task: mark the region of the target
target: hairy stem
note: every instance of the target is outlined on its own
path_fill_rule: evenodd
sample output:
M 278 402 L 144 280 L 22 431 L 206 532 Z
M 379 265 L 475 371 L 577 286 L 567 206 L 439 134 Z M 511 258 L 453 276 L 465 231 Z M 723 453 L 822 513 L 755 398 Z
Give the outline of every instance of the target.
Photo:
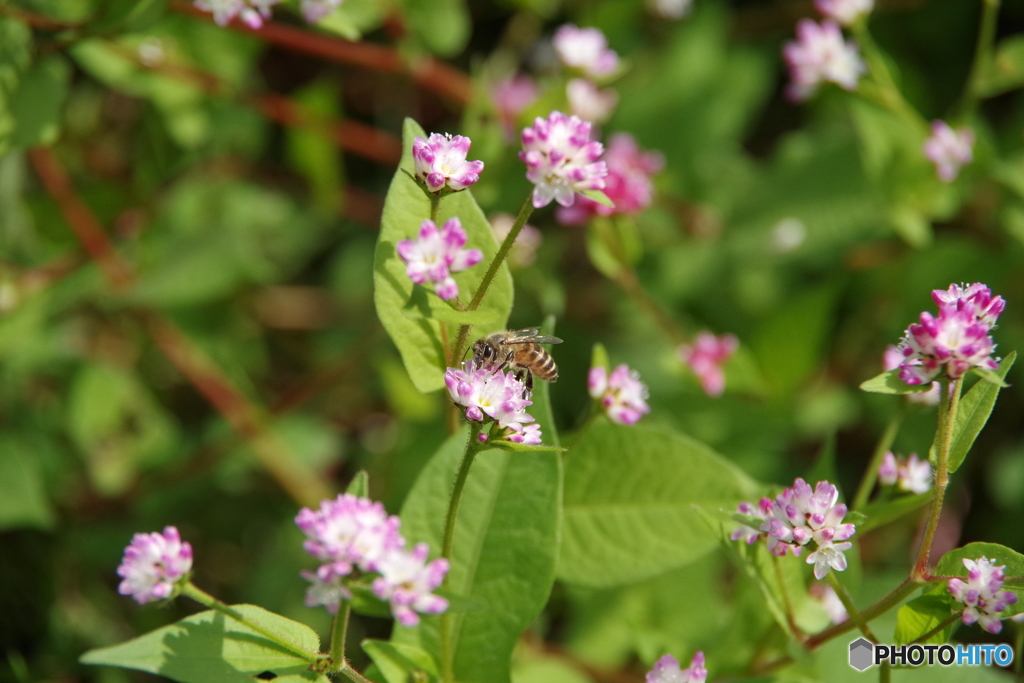
M 868 467 L 863 476 L 853 501 L 851 509 L 860 511 L 865 505 L 877 479 L 878 471 L 886 453 L 890 450 L 905 414 L 904 408 L 901 404 L 891 418 L 877 444 Z
M 1000 5 L 1000 0 L 982 0 L 982 13 L 972 67 L 960 110 L 964 118 L 968 118 L 974 114 L 980 98 L 980 87 L 986 72 L 992 62 L 992 57 L 996 28 L 996 21 Z
M 520 210 L 511 229 L 503 241 L 488 267 L 471 301 L 465 309 L 472 312 L 478 308 L 504 260 L 511 249 L 513 244 L 532 213 L 534 208 L 532 202 L 532 193 L 527 197 Z M 457 367 L 467 349 L 469 333 L 472 325 L 464 324 L 459 327 L 450 362 L 450 367 Z
M 330 643 L 330 656 L 336 671 L 340 671 L 347 663 L 345 655 L 345 644 L 349 619 L 351 611 L 351 605 L 347 600 L 343 600 L 334 616 L 331 632 Z
M 461 498 L 474 458 L 485 446 L 479 442 L 482 424 L 470 421 L 471 427 L 465 451 L 455 479 L 446 514 L 441 556 L 450 561 L 452 556 L 455 529 Z M 454 679 L 454 648 L 452 628 L 452 614 L 446 611 L 440 618 L 440 628 L 442 679 L 446 683 L 452 683 Z
M 920 587 L 920 583 L 909 578 L 890 593 L 871 606 L 859 613 L 864 623 L 869 622 L 898 605 Z M 825 643 L 856 628 L 857 624 L 851 620 L 835 625 L 807 639 L 804 644 L 809 650 L 813 650 Z
M 948 467 L 949 454 L 952 443 L 952 438 L 963 380 L 961 376 L 950 385 L 948 381 L 942 381 L 940 389 L 940 402 L 936 440 L 936 468 L 931 506 L 924 535 L 917 559 L 911 573 L 911 578 L 915 580 L 925 579 L 928 575 L 928 564 L 944 501 L 944 497 L 949 478 Z
M 827 576 L 829 584 L 830 584 L 846 610 L 850 620 L 854 623 L 866 638 L 874 644 L 879 642 L 860 612 L 855 606 L 849 594 L 839 580 L 835 572 L 830 571 Z
M 889 69 L 885 58 L 870 34 L 865 21 L 859 21 L 852 26 L 851 30 L 862 50 L 873 82 L 877 87 L 877 92 L 873 95 L 867 95 L 869 90 L 865 89 L 866 83 L 862 83 L 858 88 L 858 92 L 864 90 L 869 99 L 874 99 L 883 106 L 915 126 L 924 128 L 925 122 L 922 116 L 904 98 Z
M 279 635 L 252 621 L 240 612 L 203 591 L 189 581 L 182 589 L 182 594 L 209 608 L 217 611 L 273 642 L 292 654 L 311 663 L 317 663 L 323 656 L 301 648 L 286 640 Z

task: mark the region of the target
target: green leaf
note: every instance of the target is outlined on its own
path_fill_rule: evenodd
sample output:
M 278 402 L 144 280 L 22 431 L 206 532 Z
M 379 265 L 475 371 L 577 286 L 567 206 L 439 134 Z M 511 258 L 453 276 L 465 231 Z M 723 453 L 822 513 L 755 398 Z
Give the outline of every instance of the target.
M 591 368 L 600 367 L 611 370 L 610 360 L 607 351 L 603 345 L 595 342 L 592 353 Z
M 611 208 L 615 207 L 614 203 L 603 190 L 584 190 L 579 192 L 579 193 L 596 202 L 604 206 Z
M 999 383 L 981 379 L 960 400 L 954 425 L 949 457 L 949 472 L 953 473 L 961 466 L 977 437 L 989 419 L 1001 387 Z M 1004 379 L 1016 358 L 1016 351 L 1012 351 L 1001 363 L 995 374 L 1000 381 Z
M 548 599 L 554 579 L 561 508 L 561 456 L 555 453 L 508 453 L 489 449 L 478 454 L 469 473 L 455 530 L 452 564 L 444 589 L 479 604 L 484 608 L 450 615 L 455 646 L 454 668 L 456 680 L 508 683 L 511 653 L 522 632 L 534 621 Z M 436 555 L 440 545 L 451 488 L 466 445 L 467 433 L 465 427 L 446 441 L 420 475 L 401 511 L 403 533 L 410 543 L 428 542 Z M 432 653 L 440 662 L 438 639 L 439 617 L 425 616 L 418 627 L 410 629 L 396 624 L 392 639 L 395 643 L 414 644 Z
M 47 497 L 37 454 L 32 452 L 30 442 L 4 435 L 0 440 L 0 531 L 16 528 L 31 527 L 46 529 L 52 528 L 55 520 L 53 509 Z
M 894 644 L 907 644 L 913 642 L 938 626 L 955 611 L 955 606 L 948 598 L 937 595 L 923 595 L 902 606 L 897 613 L 897 622 L 894 637 Z M 948 642 L 954 626 L 955 622 L 920 643 L 925 644 L 942 644 Z
M 565 511 L 559 578 L 569 583 L 593 586 L 610 586 L 639 580 L 687 564 L 711 551 L 718 543 L 719 535 L 706 524 L 696 505 L 710 509 L 731 508 L 747 495 L 754 493 L 756 486 L 737 467 L 705 445 L 687 436 L 667 430 L 637 426 L 615 426 L 602 419 L 594 422 L 566 458 Z
M 287 154 L 290 164 L 304 177 L 311 187 L 314 203 L 318 209 L 328 215 L 338 209 L 338 197 L 343 196 L 344 178 L 340 155 L 333 139 L 333 133 L 328 122 L 338 118 L 340 98 L 336 84 L 328 80 L 318 80 L 302 88 L 291 96 L 303 109 L 313 115 L 307 125 L 286 127 Z
M 296 656 L 242 624 L 212 609 L 191 616 L 170 625 L 117 645 L 88 651 L 78 660 L 85 664 L 114 666 L 139 670 L 161 675 L 183 683 L 253 683 L 254 676 L 267 672 L 308 682 L 328 683 L 327 677 L 309 670 L 309 661 Z M 233 608 L 261 626 L 276 633 L 283 639 L 311 653 L 319 652 L 319 639 L 315 632 L 306 626 L 253 605 L 237 605 Z
M 417 646 L 372 639 L 366 639 L 361 642 L 362 648 L 379 668 L 387 683 L 408 683 L 412 680 L 437 681 L 438 673 L 436 662 L 428 652 Z M 422 678 L 413 678 L 418 675 Z
M 31 58 L 32 32 L 26 24 L 6 16 L 0 16 L 0 155 L 4 154 L 11 145 L 11 137 L 18 125 L 14 109 L 17 105 L 16 96 L 23 74 L 29 67 Z
M 448 57 L 456 55 L 465 47 L 470 35 L 471 26 L 469 13 L 465 0 L 399 0 L 403 17 L 418 40 L 432 52 L 438 55 Z
M 412 119 L 406 119 L 403 134 L 404 153 L 400 168 L 396 170 L 386 199 L 374 262 L 374 297 L 378 316 L 399 351 L 415 386 L 423 393 L 443 388 L 443 375 L 448 363 L 442 341 L 439 320 L 433 317 L 410 317 L 406 312 L 412 308 L 436 312 L 428 300 L 435 295 L 412 283 L 396 250 L 399 241 L 416 236 L 424 219 L 430 216 L 430 202 L 420 187 L 408 174 L 414 170 L 411 152 L 414 137 L 426 134 Z M 459 218 L 467 235 L 467 247 L 479 249 L 484 253 L 484 263 L 454 275 L 462 298 L 468 299 L 478 285 L 488 263 L 492 260 L 498 248 L 489 224 L 468 189 L 451 195 L 441 200 L 438 217 L 439 224 L 454 216 Z M 474 338 L 504 328 L 512 305 L 513 287 L 507 264 L 502 265 L 481 304 L 481 309 L 495 312 L 495 319 L 473 330 Z M 448 339 L 453 340 L 458 329 L 449 326 Z
M 1006 388 L 1010 386 L 1002 378 L 997 372 L 988 368 L 976 367 L 971 371 L 986 381 L 993 383 L 1002 388 Z
M 979 96 L 989 97 L 1024 85 L 1024 35 L 1014 35 L 1004 40 L 998 45 L 995 56 L 991 64 L 983 72 L 977 87 Z
M 857 511 L 851 511 L 844 517 L 843 522 L 853 524 L 859 528 L 867 522 L 868 518 L 865 513 Z
M 416 287 L 406 305 L 402 310 L 402 314 L 412 319 L 428 319 L 459 324 L 482 325 L 492 322 L 498 318 L 498 311 L 488 308 L 479 308 L 473 311 L 460 311 L 434 293 L 423 287 Z
M 16 126 L 11 138 L 12 146 L 24 149 L 40 145 L 51 145 L 59 135 L 63 104 L 66 97 L 70 76 L 70 67 L 63 55 L 55 54 L 44 59 L 36 64 L 23 76 L 16 94 L 12 100 L 10 110 L 16 121 Z
M 369 488 L 368 473 L 364 470 L 360 470 L 353 478 L 347 488 L 346 493 L 365 498 L 369 496 Z
M 926 505 L 931 500 L 932 494 L 929 492 L 920 494 L 900 497 L 889 501 L 871 503 L 864 507 L 863 513 L 867 519 L 862 525 L 858 525 L 858 533 L 862 534 L 872 529 L 882 526 Z
M 899 369 L 896 369 L 884 372 L 860 384 L 860 389 L 866 392 L 888 394 L 898 394 L 921 393 L 930 390 L 931 386 L 930 382 L 918 385 L 909 385 L 899 378 Z
M 995 565 L 1005 567 L 1005 577 L 1024 577 L 1024 556 L 1011 548 L 995 543 L 975 542 L 953 550 L 945 554 L 938 563 L 934 573 L 940 576 L 953 576 L 967 579 L 968 571 L 963 563 L 964 559 L 976 560 L 983 557 L 993 560 Z M 1015 581 L 1008 581 L 1004 587 L 1016 593 L 1019 599 L 1017 603 L 1008 606 L 1000 615 L 1005 617 L 1024 612 L 1024 587 Z

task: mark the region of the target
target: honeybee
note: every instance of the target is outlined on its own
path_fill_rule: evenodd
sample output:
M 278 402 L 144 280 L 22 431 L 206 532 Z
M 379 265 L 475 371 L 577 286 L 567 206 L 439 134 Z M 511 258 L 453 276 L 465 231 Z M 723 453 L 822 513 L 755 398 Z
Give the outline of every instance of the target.
M 478 366 L 501 370 L 507 367 L 512 368 L 523 382 L 528 392 L 533 390 L 533 376 L 552 382 L 558 380 L 558 370 L 553 358 L 540 344 L 558 344 L 564 341 L 557 337 L 537 334 L 538 329 L 524 329 L 522 330 L 497 332 L 476 341 L 472 347 L 474 361 Z

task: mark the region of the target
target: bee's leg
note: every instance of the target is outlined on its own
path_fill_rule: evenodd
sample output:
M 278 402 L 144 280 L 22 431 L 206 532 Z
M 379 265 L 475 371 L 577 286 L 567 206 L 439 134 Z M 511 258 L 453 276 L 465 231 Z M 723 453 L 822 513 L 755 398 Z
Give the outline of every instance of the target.
M 525 374 L 525 385 L 527 392 L 532 393 L 534 385 L 534 377 L 532 371 L 527 367 Z

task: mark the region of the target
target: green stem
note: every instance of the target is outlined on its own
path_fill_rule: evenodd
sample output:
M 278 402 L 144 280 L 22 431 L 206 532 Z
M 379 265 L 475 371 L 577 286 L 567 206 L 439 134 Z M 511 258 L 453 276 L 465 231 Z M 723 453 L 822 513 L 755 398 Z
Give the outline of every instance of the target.
M 986 72 L 992 62 L 992 52 L 994 44 L 996 21 L 1001 0 L 982 0 L 982 14 L 972 67 L 960 110 L 964 119 L 970 118 L 976 110 L 980 97 L 979 89 Z
M 915 639 L 911 644 L 918 644 L 923 643 L 943 630 L 962 618 L 963 610 L 961 609 L 951 614 L 938 625 L 924 634 Z
M 352 683 L 372 683 L 374 682 L 367 678 L 345 661 L 340 669 L 338 669 L 338 673 Z
M 920 587 L 920 583 L 909 578 L 890 593 L 871 606 L 859 613 L 862 620 L 867 623 L 888 611 L 899 604 Z M 851 620 L 835 625 L 809 638 L 805 643 L 806 647 L 810 650 L 814 650 L 821 645 L 835 638 L 856 628 L 857 624 Z
M 441 556 L 450 561 L 452 556 L 455 527 L 462 494 L 475 456 L 486 446 L 479 441 L 482 426 L 479 422 L 470 421 L 471 428 L 465 451 L 457 473 L 450 498 L 446 515 Z M 452 626 L 452 614 L 446 611 L 440 618 L 440 633 L 442 680 L 446 683 L 452 683 L 454 679 L 454 658 Z
M 1014 662 L 1014 670 L 1017 675 L 1016 678 L 1018 682 L 1024 682 L 1024 623 L 1015 623 L 1016 627 L 1015 648 L 1016 654 Z
M 503 241 L 487 269 L 472 299 L 466 308 L 467 311 L 474 311 L 478 308 L 497 273 L 514 243 L 533 211 L 532 192 L 527 197 L 520 210 L 511 229 Z M 469 333 L 472 325 L 460 325 L 451 357 L 450 367 L 456 367 L 462 359 L 467 347 Z
M 865 505 L 877 479 L 879 469 L 886 453 L 890 450 L 905 414 L 904 406 L 901 404 L 891 418 L 877 444 L 871 460 L 866 471 L 863 476 L 850 509 L 861 511 Z
M 252 621 L 247 617 L 230 606 L 218 600 L 189 581 L 181 590 L 182 594 L 209 608 L 217 611 L 225 615 L 278 645 L 292 654 L 313 664 L 317 663 L 324 656 L 306 650 L 297 646 L 270 630 Z
M 924 128 L 926 124 L 922 116 L 904 98 L 891 73 L 884 57 L 871 35 L 864 20 L 854 24 L 851 28 L 852 33 L 860 46 L 869 68 L 871 80 L 877 87 L 877 91 L 872 93 L 867 83 L 861 83 L 857 92 L 863 91 L 864 96 L 887 108 L 916 126 Z
M 868 640 L 876 644 L 879 642 L 871 630 L 860 611 L 856 609 L 851 598 L 845 588 L 839 581 L 835 572 L 830 571 L 827 576 L 829 583 L 844 606 L 850 619 L 859 629 Z
M 942 380 L 940 388 L 940 397 L 939 418 L 936 436 L 936 468 L 931 506 L 924 535 L 917 559 L 911 573 L 911 578 L 915 580 L 925 579 L 928 575 L 928 564 L 932 546 L 938 526 L 949 478 L 948 466 L 949 454 L 963 380 L 961 376 L 950 385 L 948 381 Z
M 331 633 L 330 644 L 330 653 L 331 659 L 335 664 L 335 669 L 339 671 L 343 668 L 347 661 L 345 657 L 345 644 L 349 619 L 351 611 L 350 603 L 346 600 L 343 600 L 334 616 Z
M 793 635 L 799 639 L 803 637 L 802 631 L 797 625 L 795 620 L 791 602 L 786 587 L 780 564 L 779 556 L 772 554 L 772 559 L 780 589 L 786 614 L 788 625 Z
M 887 661 L 881 664 L 879 672 L 879 683 L 891 683 L 891 664 Z
M 439 193 L 429 193 L 430 203 L 430 220 L 436 225 L 438 219 L 438 215 L 441 198 Z

